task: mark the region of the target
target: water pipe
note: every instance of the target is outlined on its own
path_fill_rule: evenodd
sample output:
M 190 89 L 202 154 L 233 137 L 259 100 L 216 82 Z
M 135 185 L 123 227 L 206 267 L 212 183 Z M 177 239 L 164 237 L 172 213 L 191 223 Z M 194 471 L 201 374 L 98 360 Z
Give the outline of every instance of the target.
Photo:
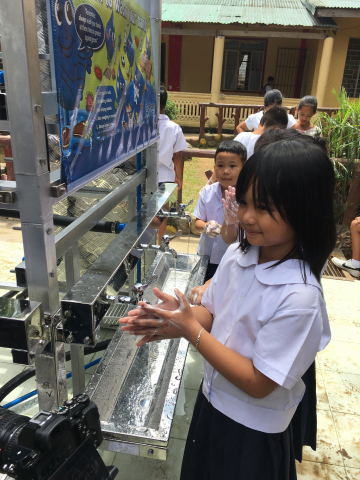
M 6 404 L 2 406 L 3 408 L 8 409 L 19 404 L 28 399 L 36 395 L 38 390 L 34 390 L 30 392 Z M 86 370 L 99 363 L 101 359 L 102 358 L 99 358 L 89 363 L 84 367 L 85 369 Z M 67 379 L 71 378 L 72 377 L 72 373 L 71 372 L 66 375 Z
M 140 183 L 137 187 L 137 211 L 138 213 L 141 208 L 142 201 L 141 194 L 141 185 Z M 137 263 L 137 283 L 141 283 L 141 258 L 140 258 Z M 137 171 L 141 171 L 141 152 L 139 152 L 136 157 L 136 161 Z M 139 229 L 141 226 L 141 219 L 138 214 L 138 223 Z

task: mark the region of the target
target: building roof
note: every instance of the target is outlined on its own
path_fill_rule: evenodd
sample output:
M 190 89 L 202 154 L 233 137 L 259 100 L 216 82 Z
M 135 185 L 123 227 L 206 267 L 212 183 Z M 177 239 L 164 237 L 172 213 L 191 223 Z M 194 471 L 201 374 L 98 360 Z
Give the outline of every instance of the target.
M 314 15 L 316 15 L 316 10 L 319 9 L 350 9 L 348 10 L 355 9 L 360 9 L 360 0 L 302 0 L 310 12 Z
M 327 27 L 336 28 L 338 24 L 331 18 L 323 17 L 317 18 L 309 11 L 301 0 L 162 0 L 162 20 L 166 22 L 185 22 L 228 24 L 256 24 L 290 26 L 315 27 Z

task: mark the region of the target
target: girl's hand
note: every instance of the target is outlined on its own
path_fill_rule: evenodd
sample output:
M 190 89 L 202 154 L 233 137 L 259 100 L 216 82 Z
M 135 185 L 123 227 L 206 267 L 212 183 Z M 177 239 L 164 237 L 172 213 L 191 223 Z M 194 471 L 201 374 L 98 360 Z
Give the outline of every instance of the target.
M 224 216 L 225 222 L 229 225 L 235 224 L 236 226 L 239 222 L 238 217 L 238 209 L 239 205 L 236 201 L 235 196 L 236 192 L 235 188 L 230 186 L 225 192 L 225 199 L 222 199 L 224 210 Z
M 201 302 L 203 295 L 208 287 L 208 286 L 209 285 L 205 284 L 204 285 L 193 287 L 187 296 L 191 304 L 196 305 L 201 305 Z
M 216 238 L 221 232 L 221 225 L 220 225 L 214 220 L 210 220 L 209 222 L 205 223 L 204 228 L 203 230 L 205 234 L 211 238 Z
M 177 299 L 163 293 L 157 289 L 153 289 L 154 293 L 160 299 L 164 301 L 155 307 L 139 301 L 140 308 L 129 312 L 129 316 L 120 319 L 118 323 L 128 323 L 127 326 L 122 327 L 122 331 L 128 331 L 133 335 L 145 335 L 137 344 L 138 347 L 146 343 L 158 340 L 170 338 L 177 338 L 189 336 L 194 327 L 198 323 L 191 310 L 191 308 L 184 295 L 178 289 L 174 289 Z M 166 305 L 170 309 L 165 309 Z

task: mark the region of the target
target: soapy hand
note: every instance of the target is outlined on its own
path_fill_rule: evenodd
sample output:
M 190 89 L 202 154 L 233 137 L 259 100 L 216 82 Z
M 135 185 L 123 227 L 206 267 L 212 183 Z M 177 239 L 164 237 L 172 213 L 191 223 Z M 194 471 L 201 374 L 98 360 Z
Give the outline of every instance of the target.
M 235 197 L 236 191 L 234 187 L 229 187 L 225 192 L 225 199 L 222 199 L 224 210 L 224 217 L 225 221 L 228 225 L 233 224 L 237 225 L 239 223 L 238 216 L 238 209 L 239 205 L 236 201 Z
M 118 323 L 126 323 L 129 325 L 121 327 L 123 331 L 127 331 L 132 335 L 145 335 L 137 344 L 138 347 L 146 343 L 162 339 L 186 337 L 189 328 L 197 321 L 185 296 L 177 289 L 173 290 L 177 299 L 163 293 L 158 289 L 154 288 L 153 291 L 156 296 L 163 301 L 159 304 L 155 306 L 149 305 L 143 302 L 139 302 L 139 308 L 130 312 L 128 317 L 121 318 Z M 166 310 L 164 306 L 172 307 Z M 176 304 L 178 308 L 174 308 Z
M 220 225 L 214 220 L 210 220 L 209 222 L 205 223 L 203 230 L 205 234 L 211 238 L 216 238 L 221 232 L 221 225 Z
M 195 287 L 193 287 L 187 296 L 191 304 L 196 305 L 201 305 L 201 302 L 203 295 L 208 287 L 208 285 L 207 284 Z

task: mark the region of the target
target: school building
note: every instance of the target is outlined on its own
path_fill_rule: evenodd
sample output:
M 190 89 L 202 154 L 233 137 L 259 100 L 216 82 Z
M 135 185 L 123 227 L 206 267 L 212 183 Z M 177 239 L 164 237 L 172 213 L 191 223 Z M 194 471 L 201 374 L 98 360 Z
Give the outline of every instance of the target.
M 276 86 L 286 98 L 283 105 L 296 106 L 299 98 L 309 94 L 316 96 L 320 107 L 334 107 L 339 106 L 331 90 L 339 91 L 341 86 L 345 87 L 350 97 L 358 98 L 360 93 L 360 0 L 162 0 L 162 22 L 161 79 L 181 110 L 177 122 L 183 126 L 198 126 L 200 117 L 199 102 L 229 104 L 258 105 L 264 103 L 259 94 L 268 77 L 274 76 Z M 226 120 L 224 128 L 233 126 L 232 108 L 223 110 Z M 209 127 L 217 124 L 216 109 L 208 107 Z M 243 117 L 250 112 L 244 109 Z

